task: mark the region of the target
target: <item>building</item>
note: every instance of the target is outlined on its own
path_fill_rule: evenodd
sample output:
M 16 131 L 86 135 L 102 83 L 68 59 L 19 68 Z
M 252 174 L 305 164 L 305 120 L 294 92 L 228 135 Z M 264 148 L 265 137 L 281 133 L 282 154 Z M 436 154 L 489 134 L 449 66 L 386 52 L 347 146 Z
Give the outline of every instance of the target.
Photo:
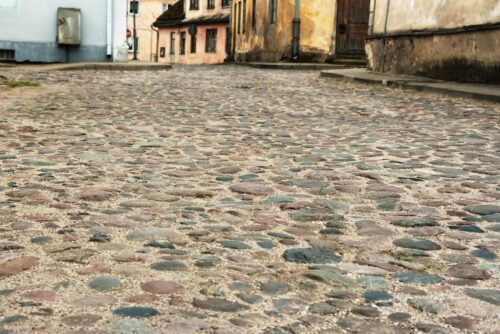
M 377 71 L 426 76 L 440 79 L 467 82 L 500 83 L 500 0 L 421 0 L 417 1 L 399 0 L 371 0 L 370 36 L 368 36 L 367 51 L 370 68 Z
M 191 64 L 212 64 L 223 63 L 228 55 L 230 38 L 229 22 L 230 8 L 230 0 L 180 0 L 156 20 L 154 24 L 159 30 L 159 62 Z
M 40 62 L 71 62 L 94 61 L 127 61 L 126 28 L 126 0 L 57 0 L 43 1 L 43 6 L 39 0 L 0 0 L 0 60 Z M 67 10 L 58 10 L 65 7 Z
M 137 46 L 137 59 L 140 61 L 156 61 L 158 34 L 157 30 L 153 28 L 153 24 L 159 16 L 167 10 L 170 6 L 174 4 L 176 0 L 127 0 L 127 7 L 128 17 L 127 21 L 128 33 L 129 59 L 133 59 L 134 55 L 134 40 L 133 36 L 134 24 L 134 9 L 138 9 L 135 17 L 136 22 Z
M 337 57 L 354 56 L 364 56 L 365 39 L 368 27 L 369 7 L 369 0 L 251 0 L 233 0 L 232 12 L 233 53 L 236 61 L 254 61 L 275 62 L 287 60 L 322 62 L 334 61 Z M 294 20 L 297 24 L 297 33 L 294 35 Z M 296 49 L 295 54 L 292 50 L 295 42 Z

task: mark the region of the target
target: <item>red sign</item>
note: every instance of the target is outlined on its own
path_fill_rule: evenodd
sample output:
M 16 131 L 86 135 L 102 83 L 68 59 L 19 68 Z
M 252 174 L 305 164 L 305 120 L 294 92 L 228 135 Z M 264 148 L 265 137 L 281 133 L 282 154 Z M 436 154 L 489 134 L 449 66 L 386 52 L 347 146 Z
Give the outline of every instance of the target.
M 127 29 L 126 34 L 127 38 L 130 38 L 132 35 L 132 33 L 130 29 Z

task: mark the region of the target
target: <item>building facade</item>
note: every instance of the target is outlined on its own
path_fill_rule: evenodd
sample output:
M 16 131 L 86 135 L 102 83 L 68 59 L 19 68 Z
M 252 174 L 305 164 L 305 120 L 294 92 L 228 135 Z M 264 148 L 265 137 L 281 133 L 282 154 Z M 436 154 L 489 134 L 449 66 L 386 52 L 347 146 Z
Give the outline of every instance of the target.
M 173 5 L 176 0 L 127 0 L 127 9 L 128 17 L 127 22 L 128 32 L 129 60 L 133 59 L 134 43 L 133 33 L 134 27 L 134 10 L 136 7 L 137 11 L 135 16 L 137 40 L 137 59 L 140 61 L 151 62 L 156 60 L 158 36 L 157 30 L 153 29 L 153 24 L 161 14 L 168 10 L 169 6 Z
M 232 39 L 234 57 L 236 61 L 253 61 L 276 62 L 286 60 L 292 60 L 322 62 L 333 61 L 336 57 L 345 56 L 364 56 L 365 40 L 368 27 L 369 7 L 369 0 L 233 0 L 232 11 Z M 295 38 L 298 48 L 298 59 L 293 59 L 292 50 Z M 298 34 L 294 35 L 294 20 L 299 23 Z
M 469 82 L 500 83 L 500 0 L 421 0 L 417 1 L 399 0 L 371 0 L 371 14 L 367 50 L 369 67 L 373 70 L 413 75 L 419 75 L 446 80 Z
M 154 25 L 159 29 L 159 62 L 190 64 L 215 64 L 222 63 L 226 60 L 229 49 L 230 36 L 229 24 L 230 0 L 180 0 L 165 13 L 157 19 Z
M 71 62 L 94 61 L 127 61 L 126 26 L 126 0 L 58 0 L 44 1 L 42 6 L 39 0 L 0 0 L 0 60 L 40 62 Z M 61 38 L 63 28 L 72 29 L 77 32 L 78 38 L 66 44 Z M 77 13 L 73 18 L 67 18 L 60 16 L 59 8 L 72 8 L 71 13 Z

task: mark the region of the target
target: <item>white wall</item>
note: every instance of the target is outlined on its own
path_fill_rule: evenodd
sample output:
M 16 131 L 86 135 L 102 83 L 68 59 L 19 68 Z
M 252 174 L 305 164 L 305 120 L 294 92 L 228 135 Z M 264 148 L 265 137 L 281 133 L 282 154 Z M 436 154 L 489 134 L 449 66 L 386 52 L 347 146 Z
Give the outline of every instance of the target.
M 500 23 L 500 0 L 390 0 L 389 14 L 388 19 L 388 33 L 394 33 L 415 30 L 425 30 L 450 29 L 492 23 Z M 384 31 L 385 17 L 388 0 L 376 0 L 374 31 L 375 34 L 382 34 Z
M 57 47 L 56 41 L 57 31 L 56 20 L 58 7 L 79 8 L 82 14 L 82 39 L 81 50 L 88 53 L 97 52 L 92 50 L 100 50 L 107 45 L 107 0 L 0 0 L 0 43 L 8 43 L 15 45 L 22 43 L 40 52 L 49 54 L 53 51 L 47 51 L 49 47 Z M 112 0 L 114 23 L 112 38 L 114 49 L 126 42 L 126 0 Z M 12 9 L 12 4 L 17 2 L 16 6 Z M 113 53 L 116 55 L 116 49 Z

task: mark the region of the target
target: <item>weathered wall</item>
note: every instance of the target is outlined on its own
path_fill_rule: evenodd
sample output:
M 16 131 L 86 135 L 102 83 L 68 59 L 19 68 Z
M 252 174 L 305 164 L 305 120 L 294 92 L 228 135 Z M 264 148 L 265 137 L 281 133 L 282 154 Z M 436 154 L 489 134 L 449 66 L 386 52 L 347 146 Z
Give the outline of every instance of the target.
M 385 58 L 385 71 L 395 73 L 425 76 L 438 79 L 465 82 L 500 83 L 500 29 L 462 34 L 454 34 L 427 36 L 412 36 L 388 38 L 385 43 L 380 39 L 370 40 L 367 45 L 369 62 L 369 66 L 376 71 L 382 71 L 382 57 Z M 385 55 L 381 54 L 385 44 Z
M 106 55 L 107 33 L 106 17 L 107 9 L 107 3 L 103 0 L 52 0 L 40 5 L 40 0 L 9 0 L 9 6 L 0 6 L 0 49 L 15 49 L 17 61 L 50 62 L 66 62 L 66 49 L 57 45 L 56 41 L 57 31 L 56 20 L 58 7 L 67 7 L 80 8 L 82 13 L 82 46 L 70 48 L 68 61 L 105 61 L 111 59 Z M 113 59 L 117 60 L 123 57 L 126 61 L 126 55 L 122 55 L 126 46 L 125 36 L 126 22 L 126 0 L 113 0 L 113 17 L 114 25 L 112 29 Z
M 215 8 L 213 9 L 208 9 L 207 6 L 208 0 L 199 0 L 199 9 L 197 10 L 192 10 L 188 9 L 190 8 L 189 0 L 185 0 L 184 5 L 186 16 L 187 19 L 196 17 L 200 16 L 211 15 L 221 13 L 229 13 L 230 11 L 230 7 L 222 7 L 222 0 L 215 0 Z
M 141 61 L 155 61 L 157 38 L 157 33 L 150 27 L 163 12 L 162 8 L 164 4 L 174 4 L 177 0 L 140 0 L 140 8 L 139 15 L 136 16 L 137 35 L 139 40 L 138 47 L 138 59 Z M 133 32 L 133 15 L 128 15 L 128 29 Z M 129 52 L 129 59 L 133 59 L 133 52 Z
M 425 30 L 450 29 L 489 23 L 496 23 L 500 22 L 500 0 L 390 0 L 388 20 L 388 33 L 395 33 L 416 30 Z M 374 27 L 374 34 L 380 34 L 384 32 L 385 18 L 388 0 L 376 0 Z
M 387 0 L 376 0 L 374 34 L 366 45 L 369 67 L 376 71 L 386 71 L 394 73 L 426 76 L 439 79 L 467 82 L 500 83 L 500 29 L 493 26 L 500 23 L 500 0 L 391 0 L 387 20 L 387 37 L 384 43 L 383 36 L 387 5 Z
M 239 34 L 237 30 L 237 19 L 238 15 L 236 10 L 239 0 L 234 0 L 233 5 L 233 31 L 235 51 L 235 57 L 237 61 L 270 61 L 274 62 L 291 58 L 291 49 L 293 33 L 292 28 L 292 22 L 295 10 L 295 0 L 278 0 L 278 17 L 276 24 L 269 24 L 269 2 L 256 0 L 256 26 L 252 29 L 252 0 L 247 0 L 247 13 L 245 33 L 242 26 Z M 300 5 L 301 29 L 300 34 L 300 52 L 302 60 L 319 61 L 324 61 L 331 56 L 334 49 L 334 28 L 336 13 L 336 0 L 301 0 Z
M 166 52 L 165 57 L 159 59 L 160 62 L 170 63 L 191 64 L 222 64 L 227 56 L 226 51 L 226 32 L 227 24 L 214 24 L 208 25 L 198 26 L 196 38 L 196 53 L 191 53 L 190 44 L 191 46 L 191 36 L 189 35 L 187 26 L 179 28 L 160 28 L 160 36 L 159 47 L 165 47 Z M 216 53 L 205 53 L 206 35 L 206 29 L 217 29 L 217 42 Z M 186 32 L 186 42 L 185 55 L 179 54 L 180 48 L 180 32 Z M 175 54 L 170 54 L 170 32 L 175 32 Z

